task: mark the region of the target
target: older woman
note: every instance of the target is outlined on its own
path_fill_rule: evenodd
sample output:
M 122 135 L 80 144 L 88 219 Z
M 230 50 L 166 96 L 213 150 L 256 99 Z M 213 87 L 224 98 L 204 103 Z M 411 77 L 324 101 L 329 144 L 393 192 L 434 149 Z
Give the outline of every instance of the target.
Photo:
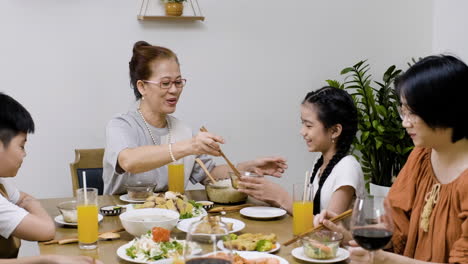
M 107 142 L 104 159 L 104 194 L 120 194 L 125 192 L 124 186 L 127 182 L 137 180 L 157 184 L 157 191 L 167 190 L 168 180 L 168 170 L 166 165 L 175 160 L 182 160 L 185 168 L 185 185 L 189 180 L 193 183 L 204 182 L 206 176 L 198 164 L 193 163 L 196 157 L 200 158 L 215 178 L 222 178 L 227 176 L 227 166 L 216 166 L 214 162 L 208 155 L 219 156 L 219 144 L 225 143 L 222 137 L 204 131 L 194 135 L 191 128 L 170 114 L 175 112 L 177 104 L 186 82 L 181 74 L 178 58 L 171 50 L 163 47 L 153 46 L 141 40 L 134 45 L 132 58 L 129 64 L 130 68 L 130 77 L 136 99 L 140 101 L 137 109 L 132 109 L 127 113 L 116 116 L 109 123 L 107 127 Z M 280 157 L 268 157 L 238 164 L 238 170 L 254 170 L 258 172 L 271 175 L 280 176 L 286 167 L 286 161 Z
M 441 55 L 426 57 L 414 65 L 398 79 L 396 87 L 402 101 L 401 112 L 403 124 L 415 144 L 415 148 L 390 190 L 388 197 L 395 226 L 392 240 L 393 253 L 380 250 L 374 254 L 374 263 L 468 263 L 468 128 L 467 124 L 468 109 L 466 102 L 468 95 L 468 66 L 460 60 L 452 56 Z M 351 247 L 351 263 L 371 263 L 372 259 L 370 253 L 358 247 Z M 323 211 L 315 223 L 323 222 L 330 229 L 340 229 L 340 227 L 322 219 L 334 215 Z

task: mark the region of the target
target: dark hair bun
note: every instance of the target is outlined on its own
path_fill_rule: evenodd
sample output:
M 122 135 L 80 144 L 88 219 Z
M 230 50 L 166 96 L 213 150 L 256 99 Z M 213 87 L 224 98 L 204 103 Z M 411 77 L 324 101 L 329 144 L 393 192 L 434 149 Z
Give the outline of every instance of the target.
M 140 47 L 144 47 L 151 46 L 148 42 L 144 41 L 139 41 L 135 43 L 133 49 L 133 53 L 134 53 L 138 50 L 139 50 Z

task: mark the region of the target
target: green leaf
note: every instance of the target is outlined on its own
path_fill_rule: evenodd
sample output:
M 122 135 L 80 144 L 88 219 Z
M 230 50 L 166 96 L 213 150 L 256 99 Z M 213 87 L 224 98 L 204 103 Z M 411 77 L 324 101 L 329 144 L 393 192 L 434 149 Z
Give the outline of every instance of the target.
M 384 143 L 378 139 L 379 138 L 374 138 L 376 145 L 375 143 L 377 151 L 382 145 Z
M 369 136 L 370 132 L 368 131 L 364 131 L 363 133 L 362 131 L 361 138 L 361 142 L 362 142 L 366 141 Z
M 354 70 L 354 68 L 350 67 L 346 67 L 348 68 L 343 69 L 340 74 L 343 75 L 348 73 Z

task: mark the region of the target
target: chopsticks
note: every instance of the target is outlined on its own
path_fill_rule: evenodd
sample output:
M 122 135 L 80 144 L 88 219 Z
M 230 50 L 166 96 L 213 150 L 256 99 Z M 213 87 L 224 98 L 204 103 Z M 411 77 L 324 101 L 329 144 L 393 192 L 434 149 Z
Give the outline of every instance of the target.
M 325 228 L 323 224 L 321 224 L 316 227 L 314 227 L 300 234 L 294 238 L 289 240 L 282 244 L 285 246 L 287 246 L 293 243 L 304 236 L 308 234 Z M 337 216 L 330 219 L 331 222 L 335 223 L 344 219 L 352 215 L 352 209 L 350 209 Z
M 226 156 L 222 151 L 220 148 L 219 151 L 221 155 L 225 160 L 230 168 L 232 169 L 234 173 L 237 177 L 241 177 L 241 175 L 239 171 L 237 169 Z M 200 129 L 201 132 L 208 132 L 208 131 L 203 125 Z
M 243 205 L 227 206 L 222 206 L 210 209 L 209 211 L 208 209 L 208 213 L 217 213 L 223 211 L 227 212 L 236 211 L 246 207 L 250 207 L 255 205 L 251 204 L 241 204 Z
M 203 162 L 198 158 L 196 158 L 195 161 L 199 164 L 206 174 L 210 179 L 213 183 L 214 184 L 218 183 L 217 182 L 210 173 L 207 169 Z
M 63 238 L 58 240 L 56 239 L 44 242 L 42 243 L 45 245 L 56 244 L 54 243 L 60 244 L 64 244 L 68 242 L 76 239 L 77 241 L 78 237 L 69 237 L 67 238 Z M 99 235 L 103 233 L 116 233 L 121 232 L 126 230 L 123 228 L 117 228 L 119 229 L 110 230 L 105 232 L 101 232 L 97 234 Z M 63 243 L 60 243 L 61 242 Z

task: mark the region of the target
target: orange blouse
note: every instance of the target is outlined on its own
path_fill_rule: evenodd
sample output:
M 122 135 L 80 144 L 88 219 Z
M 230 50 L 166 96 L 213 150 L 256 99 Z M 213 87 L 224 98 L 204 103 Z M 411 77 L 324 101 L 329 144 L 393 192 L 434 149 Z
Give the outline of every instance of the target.
M 434 206 L 429 219 L 429 228 L 427 233 L 420 226 L 420 216 L 425 203 L 425 195 L 432 190 L 433 184 L 440 183 L 434 173 L 431 162 L 431 149 L 415 148 L 410 155 L 406 163 L 389 192 L 388 198 L 392 208 L 392 216 L 394 220 L 395 227 L 392 240 L 395 253 L 423 261 L 448 263 L 468 263 L 468 169 L 464 170 L 458 178 L 447 184 L 441 184 L 438 200 Z

